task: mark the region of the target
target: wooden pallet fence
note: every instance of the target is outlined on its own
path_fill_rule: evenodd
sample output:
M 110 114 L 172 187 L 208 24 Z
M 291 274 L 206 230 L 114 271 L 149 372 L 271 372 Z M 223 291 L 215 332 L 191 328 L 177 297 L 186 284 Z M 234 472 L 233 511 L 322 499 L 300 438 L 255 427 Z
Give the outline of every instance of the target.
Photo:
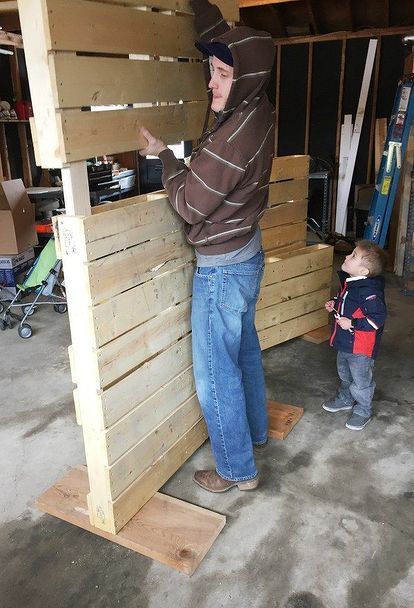
M 265 252 L 282 249 L 297 249 L 305 244 L 306 235 L 307 202 L 308 190 L 309 156 L 305 155 L 296 155 L 284 157 L 277 157 L 273 160 L 269 191 L 269 206 L 266 210 L 260 223 L 262 230 L 262 241 Z
M 329 297 L 332 274 L 333 247 L 318 244 L 291 251 L 275 253 L 271 252 L 266 255 L 266 265 L 257 307 L 256 324 L 262 349 L 265 349 L 327 324 L 327 313 L 324 308 L 324 304 Z
M 167 7 L 167 11 L 137 10 L 143 4 L 137 1 L 43 0 L 19 0 L 18 4 L 35 119 L 31 120 L 37 163 L 44 167 L 61 167 L 67 163 L 109 153 L 119 153 L 143 147 L 146 141 L 139 135 L 139 127 L 143 124 L 169 144 L 199 138 L 206 110 L 206 91 L 200 54 L 193 45 L 197 37 L 188 1 L 158 0 L 152 5 L 157 9 Z M 217 0 L 226 20 L 238 21 L 238 11 L 234 0 Z M 107 106 L 107 111 L 100 112 L 88 111 L 93 106 Z M 125 109 L 109 109 L 120 104 L 129 104 Z M 114 36 L 114 23 L 121 34 Z
M 184 241 L 181 221 L 172 209 L 164 192 L 150 196 L 144 195 L 107 205 L 89 217 L 59 217 L 58 230 L 66 281 L 72 337 L 71 358 L 72 375 L 77 384 L 74 394 L 78 422 L 82 423 L 90 486 L 88 500 L 91 525 L 116 534 L 201 444 L 207 435 L 196 395 L 192 370 L 190 321 L 191 292 L 193 269 L 193 250 Z

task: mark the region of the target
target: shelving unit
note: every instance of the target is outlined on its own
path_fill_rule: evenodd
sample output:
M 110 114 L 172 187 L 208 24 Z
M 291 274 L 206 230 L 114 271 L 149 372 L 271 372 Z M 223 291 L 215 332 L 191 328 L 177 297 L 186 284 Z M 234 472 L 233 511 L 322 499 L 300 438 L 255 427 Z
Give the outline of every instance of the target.
M 7 134 L 8 127 L 13 124 L 17 125 L 17 132 L 19 143 L 22 165 L 22 178 L 26 187 L 30 187 L 33 185 L 28 143 L 27 128 L 29 124 L 29 120 L 8 119 L 0 119 L 0 180 L 7 180 L 13 178 L 10 167 Z M 2 32 L 0 39 L 0 44 L 5 45 L 10 45 L 13 49 L 13 55 L 10 55 L 10 70 L 14 100 L 18 101 L 22 101 L 22 90 L 20 76 L 19 64 L 17 54 L 19 48 L 23 49 L 22 37 Z

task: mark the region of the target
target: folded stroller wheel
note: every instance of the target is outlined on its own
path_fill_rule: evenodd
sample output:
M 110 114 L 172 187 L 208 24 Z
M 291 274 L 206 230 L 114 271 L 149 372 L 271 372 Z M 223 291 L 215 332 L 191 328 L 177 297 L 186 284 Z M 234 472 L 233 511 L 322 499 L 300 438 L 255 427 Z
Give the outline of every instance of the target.
M 22 312 L 25 316 L 27 313 L 29 317 L 30 316 L 34 314 L 35 310 L 35 308 L 32 308 L 30 311 L 31 305 L 29 305 L 31 304 L 22 306 Z
M 55 312 L 62 314 L 66 313 L 67 311 L 67 305 L 65 304 L 55 304 L 54 307 Z
M 23 324 L 19 326 L 18 331 L 19 336 L 24 339 L 27 339 L 31 337 L 33 332 L 32 333 L 32 329 L 30 325 L 26 323 L 23 323 Z

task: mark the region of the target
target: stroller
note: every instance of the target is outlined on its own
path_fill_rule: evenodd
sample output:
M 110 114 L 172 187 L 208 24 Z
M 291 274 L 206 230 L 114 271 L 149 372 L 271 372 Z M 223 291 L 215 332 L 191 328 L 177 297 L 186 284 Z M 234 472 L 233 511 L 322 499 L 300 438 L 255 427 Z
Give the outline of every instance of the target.
M 55 311 L 62 314 L 67 311 L 66 293 L 63 284 L 58 280 L 62 265 L 61 259 L 57 259 L 54 240 L 51 238 L 25 276 L 22 284 L 17 285 L 18 291 L 7 307 L 0 301 L 0 325 L 2 330 L 13 327 L 15 320 L 19 321 L 18 332 L 19 336 L 24 339 L 30 338 L 33 334 L 32 327 L 26 321 L 27 317 L 32 316 L 39 305 L 53 305 Z M 22 316 L 17 315 L 11 311 L 16 308 L 21 308 Z M 27 301 L 25 297 L 34 294 L 32 301 Z

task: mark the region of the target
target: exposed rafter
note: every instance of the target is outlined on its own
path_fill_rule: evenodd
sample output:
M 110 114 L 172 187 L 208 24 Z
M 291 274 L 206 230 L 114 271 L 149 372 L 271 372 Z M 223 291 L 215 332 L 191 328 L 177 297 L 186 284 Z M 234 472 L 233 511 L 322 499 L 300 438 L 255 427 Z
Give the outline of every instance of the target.
M 352 7 L 352 0 L 346 0 L 345 8 L 349 22 L 349 28 L 352 32 L 355 28 L 354 25 L 354 21 Z
M 13 11 L 17 12 L 18 10 L 17 0 L 15 1 L 8 1 L 0 0 L 0 13 L 7 12 L 13 12 Z
M 288 33 L 285 27 L 278 6 L 267 5 L 259 8 L 255 7 L 247 9 L 241 9 L 240 12 L 242 22 L 250 26 L 260 30 L 264 30 L 270 33 L 273 38 L 284 37 L 288 36 Z
M 242 8 L 257 6 L 271 5 L 276 4 L 284 4 L 292 2 L 298 2 L 303 0 L 239 0 L 239 7 Z
M 314 9 L 312 0 L 306 0 L 306 6 L 309 18 L 309 20 L 310 28 L 313 34 L 317 35 L 320 33 Z
M 20 48 L 23 48 L 23 39 L 21 35 L 10 33 L 3 31 L 0 30 L 0 45 L 5 45 L 12 46 Z
M 357 32 L 342 31 L 316 36 L 300 36 L 280 38 L 274 40 L 275 45 L 294 44 L 300 44 L 312 42 L 325 42 L 335 40 L 342 40 L 356 38 L 363 38 L 378 37 L 392 35 L 403 35 L 408 33 L 414 29 L 407 26 L 399 26 L 401 27 L 365 29 Z

